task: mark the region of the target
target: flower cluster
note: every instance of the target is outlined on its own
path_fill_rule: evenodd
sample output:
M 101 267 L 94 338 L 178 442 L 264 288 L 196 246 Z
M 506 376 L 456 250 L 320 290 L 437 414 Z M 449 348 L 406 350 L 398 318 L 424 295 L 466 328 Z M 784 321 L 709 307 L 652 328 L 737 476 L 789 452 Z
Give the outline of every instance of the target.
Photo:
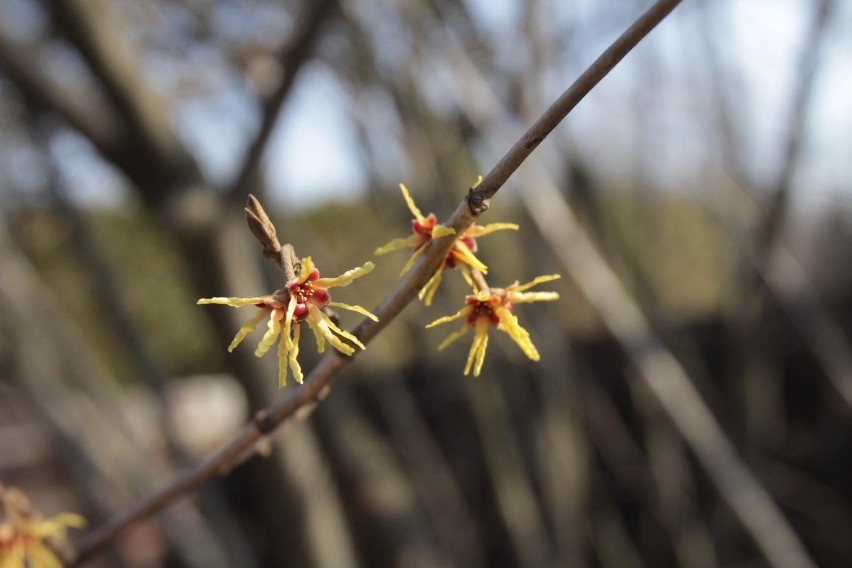
M 277 353 L 279 362 L 279 387 L 285 386 L 289 366 L 297 382 L 303 382 L 303 374 L 297 359 L 302 323 L 307 323 L 315 335 L 318 350 L 321 354 L 325 349 L 326 341 L 343 354 L 352 355 L 356 349 L 340 339 L 345 338 L 362 350 L 366 347 L 354 335 L 340 328 L 324 310 L 327 306 L 354 311 L 378 322 L 377 317 L 361 306 L 331 301 L 330 288 L 348 286 L 356 279 L 374 270 L 374 263 L 368 262 L 360 267 L 350 270 L 335 278 L 320 278 L 320 272 L 314 265 L 311 257 L 303 258 L 299 275 L 271 295 L 250 298 L 222 297 L 199 299 L 197 304 L 218 304 L 238 307 L 253 305 L 259 308 L 259 312 L 241 327 L 228 348 L 229 353 L 264 320 L 268 318 L 267 330 L 254 352 L 257 357 L 263 356 L 279 340 Z
M 289 369 L 301 384 L 304 378 L 298 359 L 302 323 L 307 323 L 316 338 L 318 351 L 324 352 L 326 341 L 346 356 L 354 355 L 355 347 L 365 349 L 364 344 L 354 335 L 338 327 L 326 310 L 333 307 L 354 311 L 378 322 L 376 316 L 359 306 L 330 301 L 329 288 L 348 285 L 375 268 L 371 261 L 336 278 L 322 278 L 310 257 L 302 259 L 300 267 L 291 245 L 280 245 L 275 234 L 275 229 L 256 199 L 250 198 L 246 213 L 249 227 L 264 247 L 264 254 L 283 269 L 287 281 L 284 287 L 269 295 L 249 298 L 217 297 L 198 300 L 198 304 L 218 304 L 236 307 L 253 305 L 260 310 L 241 327 L 227 349 L 232 352 L 263 320 L 267 320 L 267 328 L 254 353 L 261 358 L 278 340 L 279 387 L 285 386 Z M 522 286 L 517 282 L 502 289 L 489 287 L 484 277 L 488 267 L 476 257 L 477 247 L 476 239 L 499 230 L 518 230 L 518 225 L 510 223 L 494 223 L 482 226 L 473 224 L 458 236 L 453 228 L 439 224 L 434 213 L 424 216 L 413 200 L 407 187 L 402 182 L 399 186 L 406 203 L 413 216 L 411 236 L 396 239 L 375 250 L 376 256 L 409 247 L 414 250 L 400 272 L 402 276 L 411 269 L 418 257 L 426 251 L 434 239 L 453 236 L 453 243 L 433 274 L 419 292 L 420 299 L 430 305 L 441 282 L 443 270 L 457 268 L 474 292 L 465 298 L 465 307 L 454 315 L 440 318 L 426 327 L 430 327 L 464 318 L 463 328 L 448 337 L 438 348 L 443 349 L 473 328 L 474 339 L 464 371 L 479 376 L 483 364 L 488 342 L 488 329 L 492 326 L 508 334 L 529 359 L 538 361 L 539 355 L 527 332 L 519 323 L 512 307 L 519 303 L 557 300 L 557 292 L 527 292 L 533 286 L 557 279 L 558 275 L 541 276 Z M 481 176 L 471 190 L 482 182 Z
M 517 282 L 503 289 L 493 288 L 466 296 L 465 306 L 455 314 L 437 319 L 425 327 L 429 328 L 460 319 L 465 319 L 462 328 L 448 336 L 437 348 L 442 350 L 467 333 L 469 329 L 474 328 L 474 338 L 463 374 L 468 375 L 472 367 L 474 377 L 479 375 L 483 364 L 488 342 L 488 329 L 492 326 L 508 334 L 528 358 L 534 361 L 539 361 L 539 353 L 530 339 L 529 334 L 518 322 L 517 318 L 513 313 L 513 305 L 521 303 L 558 300 L 559 296 L 557 292 L 526 292 L 531 288 L 541 283 L 559 279 L 560 275 L 545 275 L 536 278 L 530 282 L 522 285 Z
M 3 514 L 0 518 L 0 568 L 61 568 L 62 563 L 48 543 L 49 540 L 63 540 L 69 527 L 80 528 L 86 524 L 82 516 L 70 513 L 64 513 L 44 520 L 32 507 L 22 492 L 13 488 L 5 488 L 0 484 L 0 502 Z
M 433 275 L 420 291 L 419 297 L 427 306 L 431 305 L 432 300 L 441 282 L 444 268 L 459 268 L 466 281 L 473 286 L 470 269 L 474 268 L 486 275 L 488 267 L 475 256 L 478 247 L 475 239 L 499 230 L 518 230 L 518 225 L 510 223 L 494 223 L 485 226 L 473 225 L 455 240 L 454 244 Z M 401 271 L 401 275 L 405 274 L 413 265 L 417 258 L 422 254 L 433 239 L 456 234 L 453 229 L 439 224 L 435 215 L 431 213 L 425 218 L 412 198 L 406 186 L 402 182 L 399 186 L 410 211 L 414 216 L 412 223 L 412 234 L 407 237 L 396 239 L 376 249 L 374 254 L 381 255 L 399 249 L 413 247 L 413 252 Z M 480 176 L 474 188 L 480 183 L 482 178 Z

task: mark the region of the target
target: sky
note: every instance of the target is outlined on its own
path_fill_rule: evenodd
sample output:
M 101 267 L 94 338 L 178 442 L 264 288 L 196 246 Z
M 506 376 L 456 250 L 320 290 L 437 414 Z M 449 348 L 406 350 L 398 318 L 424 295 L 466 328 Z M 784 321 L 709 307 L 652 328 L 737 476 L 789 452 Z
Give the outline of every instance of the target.
M 722 56 L 735 63 L 739 70 L 747 123 L 739 127 L 747 129 L 746 161 L 758 176 L 770 176 L 777 171 L 790 103 L 791 86 L 797 81 L 797 65 L 809 24 L 810 0 L 730 0 L 719 5 L 728 33 L 723 33 Z M 273 190 L 278 197 L 297 206 L 314 206 L 330 199 L 353 197 L 364 180 L 359 163 L 353 157 L 354 134 L 347 128 L 345 93 L 328 73 L 315 67 L 303 76 L 274 137 L 267 156 Z M 809 130 L 805 134 L 805 162 L 797 179 L 806 188 L 801 197 L 817 205 L 835 203 L 852 208 L 850 156 L 852 152 L 852 41 L 840 32 L 850 26 L 835 24 L 821 56 Z M 671 104 L 680 114 L 700 111 L 690 91 L 689 76 L 681 71 L 693 63 L 697 53 L 682 45 L 694 38 L 699 21 L 692 6 L 682 6 L 648 38 L 649 52 L 656 53 L 673 76 L 682 75 L 683 84 Z M 643 75 L 635 70 L 647 55 L 631 54 L 596 90 L 606 91 L 596 104 L 594 90 L 588 103 L 581 104 L 563 127 L 599 133 L 602 119 L 622 111 L 612 106 L 629 106 L 631 91 L 642 88 Z M 675 118 L 657 117 L 666 133 L 663 151 L 673 160 L 700 160 L 704 146 L 696 137 L 694 123 L 684 132 L 685 121 Z M 518 6 L 511 0 L 470 0 L 482 26 L 496 33 L 512 33 Z M 609 120 L 604 135 L 597 142 L 601 155 L 611 150 L 613 142 L 637 140 L 622 133 L 620 125 Z M 578 11 L 592 2 L 552 3 Z M 841 20 L 848 24 L 850 8 L 841 1 Z M 620 150 L 629 155 L 632 149 L 625 147 Z M 552 86 L 561 91 L 568 84 Z
M 711 86 L 697 82 L 703 71 L 701 52 L 695 44 L 701 23 L 695 2 L 684 2 L 580 104 L 559 129 L 595 162 L 603 160 L 602 168 L 618 172 L 636 154 L 637 144 L 656 144 L 651 158 L 688 169 L 701 163 L 711 144 L 701 136 L 702 125 L 695 117 L 707 115 L 704 105 L 713 104 L 705 97 Z M 789 111 L 791 88 L 797 81 L 797 64 L 811 16 L 812 0 L 704 0 L 718 16 L 721 56 L 738 71 L 738 84 L 724 86 L 735 89 L 744 110 L 739 128 L 746 133 L 745 158 L 749 168 L 759 176 L 770 177 L 777 169 Z M 303 70 L 272 136 L 262 164 L 271 195 L 280 204 L 297 209 L 318 207 L 331 200 L 358 199 L 368 180 L 359 161 L 358 140 L 350 120 L 349 95 L 323 63 L 312 63 Z M 852 103 L 852 34 L 844 33 L 852 27 L 852 3 L 839 1 L 837 17 L 820 60 L 809 128 L 805 133 L 805 159 L 797 177 L 798 195 L 810 205 L 852 207 Z M 217 97 L 175 106 L 175 128 L 199 158 L 202 167 L 217 184 L 224 185 L 234 175 L 261 117 L 240 83 L 214 75 Z M 55 140 L 50 150 L 62 160 L 62 173 L 78 202 L 101 204 L 123 199 L 119 178 L 87 155 L 86 143 L 69 135 Z M 543 92 L 555 98 L 594 57 L 628 24 L 646 2 L 610 2 L 617 10 L 605 32 L 584 41 L 594 44 L 564 66 L 555 61 L 552 74 L 542 78 Z M 517 36 L 519 0 L 468 0 L 480 29 L 494 37 Z M 542 0 L 549 17 L 558 19 L 560 11 L 571 10 L 571 17 L 594 28 L 601 14 L 601 0 L 569 2 Z M 650 102 L 646 125 L 637 122 L 634 105 L 644 97 Z M 206 69 L 215 68 L 215 54 L 193 53 Z M 42 24 L 31 18 L 16 33 L 32 33 Z M 165 88 L 182 78 L 163 73 L 158 76 Z M 649 81 L 649 60 L 663 69 Z M 27 5 L 23 0 L 3 0 L 7 4 Z M 400 149 L 388 148 L 388 156 L 396 156 Z M 652 133 L 636 133 L 650 124 Z M 399 165 L 399 176 L 405 176 L 405 165 Z

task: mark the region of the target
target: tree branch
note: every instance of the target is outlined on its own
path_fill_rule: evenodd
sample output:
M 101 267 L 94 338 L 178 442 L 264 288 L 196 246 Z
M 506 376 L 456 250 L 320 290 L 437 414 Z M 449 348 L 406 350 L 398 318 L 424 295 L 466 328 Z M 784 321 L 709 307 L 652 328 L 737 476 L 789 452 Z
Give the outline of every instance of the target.
M 231 439 L 205 459 L 187 469 L 158 490 L 88 534 L 79 542 L 74 565 L 91 556 L 137 519 L 151 515 L 215 477 L 225 473 L 257 452 L 261 441 L 283 424 L 304 420 L 328 392 L 330 383 L 339 371 L 352 359 L 330 350 L 307 377 L 302 387 L 283 400 L 256 414 L 255 418 Z M 477 190 L 486 204 L 525 159 L 585 95 L 678 4 L 681 0 L 658 0 L 584 72 L 534 124 L 487 175 Z M 433 240 L 414 266 L 374 311 L 379 321 L 364 320 L 353 333 L 366 344 L 389 324 L 417 294 L 449 251 L 454 241 L 451 236 Z M 459 235 L 474 222 L 476 217 L 469 204 L 470 198 L 466 196 L 444 224 L 454 228 Z
M 308 3 L 307 13 L 302 17 L 300 24 L 296 27 L 297 33 L 288 43 L 282 52 L 281 63 L 283 78 L 275 91 L 263 104 L 263 119 L 256 137 L 247 151 L 240 171 L 228 191 L 227 196 L 237 201 L 241 200 L 250 192 L 255 190 L 251 187 L 268 140 L 276 124 L 282 108 L 295 83 L 295 78 L 314 52 L 323 25 L 338 6 L 337 0 L 316 0 Z
M 73 128 L 89 139 L 98 150 L 107 157 L 112 157 L 122 138 L 121 133 L 111 113 L 104 111 L 94 112 L 80 104 L 45 76 L 37 66 L 32 64 L 32 56 L 0 34 L 0 68 L 21 93 L 29 106 L 35 109 L 55 112 Z

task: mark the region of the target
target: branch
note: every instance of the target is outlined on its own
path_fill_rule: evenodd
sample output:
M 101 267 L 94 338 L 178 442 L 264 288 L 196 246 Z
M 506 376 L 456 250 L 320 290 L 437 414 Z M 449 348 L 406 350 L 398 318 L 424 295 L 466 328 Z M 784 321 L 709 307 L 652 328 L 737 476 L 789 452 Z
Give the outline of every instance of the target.
M 47 77 L 34 62 L 34 56 L 4 37 L 0 33 L 0 68 L 23 95 L 28 105 L 35 110 L 45 110 L 55 112 L 73 128 L 89 139 L 98 150 L 107 157 L 113 156 L 122 138 L 121 133 L 111 113 L 104 110 L 93 112 L 79 103 Z
M 810 567 L 814 565 L 802 543 L 772 499 L 754 477 L 697 391 L 684 368 L 666 347 L 651 327 L 644 315 L 577 221 L 569 205 L 539 161 L 532 159 L 530 171 L 534 180 L 526 185 L 537 187 L 537 192 L 524 191 L 519 194 L 532 219 L 583 293 L 601 316 L 603 322 L 639 372 L 639 378 L 646 384 L 683 438 L 688 443 L 720 494 L 724 498 L 771 565 L 779 567 Z M 471 89 L 477 97 L 459 100 L 460 105 L 472 116 L 471 108 L 481 115 L 485 106 L 495 114 L 502 112 L 496 97 L 480 84 Z M 466 77 L 472 82 L 484 83 L 483 78 L 460 53 L 456 60 L 464 66 Z
M 276 90 L 263 104 L 263 118 L 260 128 L 247 152 L 240 170 L 227 193 L 228 197 L 241 201 L 251 190 L 250 186 L 269 138 L 276 124 L 284 103 L 292 89 L 297 75 L 314 51 L 323 25 L 338 5 L 337 0 L 316 0 L 308 3 L 307 13 L 296 28 L 297 32 L 284 49 L 281 64 L 284 73 L 281 81 Z
M 328 392 L 330 383 L 336 375 L 351 359 L 330 350 L 307 377 L 302 387 L 286 398 L 261 411 L 229 441 L 199 463 L 190 467 L 156 491 L 87 535 L 79 543 L 73 565 L 77 565 L 107 544 L 134 521 L 151 515 L 210 480 L 225 473 L 258 451 L 264 445 L 259 443 L 282 424 L 304 420 Z M 534 124 L 485 177 L 482 184 L 462 201 L 444 225 L 453 227 L 459 235 L 475 221 L 476 217 L 487 209 L 488 201 L 540 143 L 585 95 L 678 4 L 681 0 L 658 0 L 584 72 Z M 434 240 L 412 268 L 373 313 L 380 319 L 377 323 L 366 319 L 353 332 L 365 344 L 387 326 L 417 294 L 449 251 L 454 240 L 451 236 Z
M 559 123 L 621 60 L 630 50 L 679 4 L 681 0 L 659 0 L 641 16 L 600 56 L 585 71 L 540 117 L 485 177 L 477 189 L 484 200 L 490 199 L 518 167 Z
M 120 114 L 130 137 L 150 156 L 166 164 L 178 163 L 189 158 L 180 142 L 175 136 L 169 123 L 168 112 L 165 102 L 146 85 L 144 80 L 145 74 L 139 68 L 141 58 L 137 52 L 137 47 L 127 35 L 123 35 L 112 27 L 111 13 L 115 7 L 113 0 L 58 0 L 49 4 L 58 31 L 77 49 L 98 79 L 114 109 Z
M 772 194 L 755 237 L 758 254 L 763 257 L 757 260 L 764 262 L 771 252 L 772 245 L 782 230 L 784 225 L 794 177 L 799 162 L 805 130 L 806 119 L 811 107 L 817 85 L 817 74 L 822 46 L 827 35 L 826 31 L 834 8 L 834 0 L 822 0 L 815 8 L 816 14 L 804 44 L 798 71 L 798 87 L 794 93 L 787 123 L 790 127 L 784 143 L 781 168 L 772 190 Z

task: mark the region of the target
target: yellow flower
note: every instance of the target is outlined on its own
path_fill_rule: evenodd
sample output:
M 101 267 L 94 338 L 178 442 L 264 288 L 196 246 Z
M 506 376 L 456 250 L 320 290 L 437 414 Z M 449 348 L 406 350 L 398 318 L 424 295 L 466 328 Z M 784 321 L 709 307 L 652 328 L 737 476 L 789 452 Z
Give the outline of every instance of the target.
M 260 322 L 268 317 L 267 330 L 255 351 L 257 357 L 263 356 L 280 336 L 277 354 L 279 361 L 279 389 L 286 384 L 288 364 L 297 382 L 302 383 L 303 374 L 297 360 L 301 330 L 300 323 L 306 322 L 315 334 L 319 353 L 324 352 L 326 340 L 335 348 L 346 355 L 353 355 L 354 348 L 340 339 L 338 335 L 349 340 L 362 349 L 366 348 L 354 335 L 338 327 L 322 309 L 328 306 L 354 311 L 376 321 L 376 316 L 360 306 L 331 301 L 328 288 L 348 286 L 356 279 L 372 271 L 375 265 L 368 262 L 335 278 L 321 278 L 310 257 L 302 259 L 301 275 L 287 283 L 285 287 L 270 295 L 250 298 L 220 297 L 200 299 L 197 304 L 220 304 L 235 307 L 254 305 L 261 310 L 241 327 L 228 348 L 229 353 L 238 346 L 245 337 L 255 329 Z
M 483 364 L 488 342 L 488 330 L 491 325 L 508 334 L 530 360 L 538 361 L 540 357 L 527 332 L 518 322 L 516 316 L 512 313 L 514 304 L 533 302 L 558 300 L 559 296 L 557 292 L 526 292 L 532 287 L 542 283 L 558 279 L 560 275 L 547 275 L 537 277 L 531 282 L 521 285 L 517 282 L 503 289 L 492 288 L 488 291 L 466 296 L 465 307 L 455 314 L 443 317 L 427 325 L 427 328 L 464 318 L 464 323 L 461 329 L 447 337 L 437 348 L 441 350 L 465 335 L 471 327 L 475 330 L 474 338 L 463 374 L 468 375 L 472 367 L 474 376 L 479 376 Z
M 46 519 L 40 519 L 37 513 L 32 508 L 27 499 L 19 490 L 12 488 L 5 489 L 0 486 L 4 516 L 0 526 L 0 568 L 62 568 L 62 563 L 56 554 L 47 543 L 48 539 L 64 540 L 68 527 L 79 528 L 85 526 L 85 519 L 77 514 L 65 513 Z
M 475 268 L 487 274 L 487 267 L 473 254 L 478 250 L 475 238 L 483 236 L 499 230 L 518 230 L 518 225 L 510 223 L 494 223 L 485 226 L 473 225 L 457 238 L 452 248 L 431 278 L 420 291 L 419 297 L 426 305 L 430 305 L 442 278 L 442 273 L 445 268 L 459 268 L 467 281 L 472 285 L 469 267 Z M 433 239 L 455 234 L 454 230 L 439 224 L 435 215 L 431 213 L 425 218 L 414 202 L 406 186 L 402 182 L 399 186 L 410 210 L 414 217 L 412 221 L 412 235 L 402 238 L 398 238 L 376 249 L 374 254 L 381 255 L 403 248 L 413 247 L 414 251 L 402 269 L 401 275 L 405 274 L 413 265 L 415 261 Z M 477 187 L 482 180 L 481 176 L 473 187 Z

